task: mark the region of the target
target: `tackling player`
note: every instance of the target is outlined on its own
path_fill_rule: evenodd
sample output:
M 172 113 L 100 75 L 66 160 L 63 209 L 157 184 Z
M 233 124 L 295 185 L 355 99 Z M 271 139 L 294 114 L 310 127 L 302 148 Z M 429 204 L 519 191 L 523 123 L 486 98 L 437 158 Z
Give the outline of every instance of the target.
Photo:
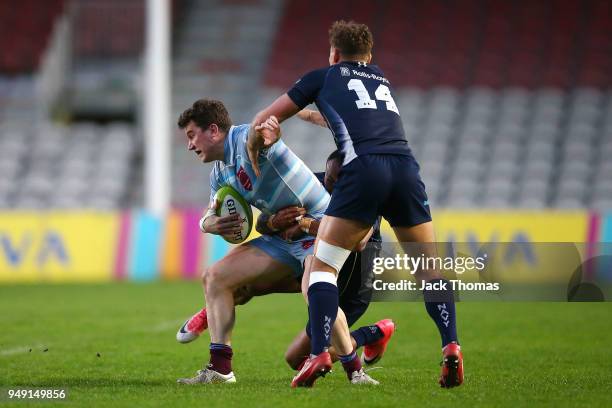
M 204 232 L 222 235 L 229 235 L 241 229 L 237 214 L 221 217 L 215 215 L 215 193 L 223 185 L 229 185 L 241 194 L 245 200 L 265 214 L 273 214 L 286 207 L 303 207 L 306 215 L 319 220 L 329 202 L 329 195 L 311 172 L 297 156 L 282 143 L 276 144 L 261 154 L 261 175 L 256 179 L 247 155 L 246 143 L 250 125 L 233 126 L 224 105 L 220 101 L 198 100 L 179 117 L 178 126 L 183 129 L 188 141 L 188 149 L 194 152 L 204 162 L 216 161 L 210 176 L 211 188 L 210 205 L 202 224 Z M 208 309 L 207 318 L 211 337 L 209 365 L 192 378 L 178 380 L 182 383 L 236 382 L 231 366 L 232 351 L 230 338 L 234 323 L 234 290 L 255 281 L 264 282 L 288 282 L 303 274 L 302 265 L 305 256 L 312 252 L 312 245 L 304 245 L 308 237 L 288 242 L 275 235 L 261 237 L 234 248 L 222 259 L 208 268 L 202 275 Z M 346 326 L 344 315 L 340 312 L 338 321 L 343 331 L 336 336 L 334 324 L 334 345 L 341 356 L 351 355 L 353 350 L 349 335 L 343 333 Z M 351 383 L 372 383 L 370 377 L 361 370 L 351 375 Z M 257 133 L 280 133 L 280 128 L 270 129 L 258 128 Z
M 272 128 L 280 121 L 287 119 L 312 102 L 316 104 L 344 157 L 342 173 L 318 231 L 308 290 L 309 314 L 312 331 L 311 356 L 292 382 L 292 386 L 311 386 L 318 376 L 323 375 L 332 368 L 327 348 L 330 340 L 329 322 L 335 321 L 338 302 L 337 274 L 352 249 L 366 234 L 379 214 L 388 220 L 399 242 L 423 243 L 422 250 L 429 256 L 436 256 L 434 241 L 434 231 L 424 185 L 419 175 L 419 167 L 408 145 L 389 81 L 377 65 L 371 65 L 373 38 L 367 26 L 352 22 L 336 21 L 329 30 L 330 45 L 329 66 L 307 73 L 285 94 L 255 116 L 253 124 L 265 123 Z M 463 362 L 456 332 L 456 313 L 452 290 L 440 291 L 424 290 L 425 308 L 438 327 L 442 340 L 443 364 L 439 383 L 444 387 L 458 386 L 463 382 Z M 274 144 L 279 135 L 250 132 L 248 150 L 256 175 L 260 174 L 257 165 L 258 151 Z M 439 271 L 421 269 L 414 274 L 418 282 L 436 282 L 443 279 Z

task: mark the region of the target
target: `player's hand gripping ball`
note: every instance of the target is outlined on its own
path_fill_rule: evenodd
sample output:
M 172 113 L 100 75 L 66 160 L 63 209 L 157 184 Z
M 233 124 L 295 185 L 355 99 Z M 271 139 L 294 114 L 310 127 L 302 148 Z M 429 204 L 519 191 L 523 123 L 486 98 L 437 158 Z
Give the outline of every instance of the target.
M 222 235 L 223 239 L 230 243 L 237 244 L 246 240 L 252 230 L 253 224 L 253 216 L 251 207 L 236 190 L 229 186 L 223 186 L 217 192 L 215 198 L 217 202 L 216 215 L 222 217 L 235 214 L 238 214 L 240 218 L 241 230 L 231 235 Z

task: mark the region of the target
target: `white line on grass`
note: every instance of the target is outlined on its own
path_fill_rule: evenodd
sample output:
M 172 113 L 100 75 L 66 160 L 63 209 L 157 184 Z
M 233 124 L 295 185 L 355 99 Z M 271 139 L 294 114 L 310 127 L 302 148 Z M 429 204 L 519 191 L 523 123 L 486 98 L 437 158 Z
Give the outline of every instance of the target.
M 26 353 L 31 351 L 43 349 L 48 347 L 48 345 L 37 344 L 37 345 L 16 347 L 3 350 L 0 350 L 0 356 L 8 356 L 17 354 Z

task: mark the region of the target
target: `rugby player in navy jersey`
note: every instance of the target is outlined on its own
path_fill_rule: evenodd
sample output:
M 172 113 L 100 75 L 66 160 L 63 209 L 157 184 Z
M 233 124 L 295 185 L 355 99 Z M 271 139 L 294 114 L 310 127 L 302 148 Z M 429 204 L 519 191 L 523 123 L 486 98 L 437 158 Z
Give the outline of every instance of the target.
M 371 65 L 373 38 L 367 26 L 353 22 L 336 21 L 329 30 L 330 45 L 329 66 L 309 72 L 297 81 L 291 89 L 254 117 L 251 127 L 265 125 L 271 128 L 297 113 L 310 103 L 315 103 L 344 158 L 342 171 L 318 231 L 313 261 L 310 265 L 308 299 L 311 330 L 311 355 L 292 382 L 292 386 L 312 386 L 316 379 L 331 369 L 330 355 L 327 351 L 338 306 L 337 275 L 354 246 L 363 239 L 380 214 L 388 220 L 399 242 L 423 243 L 421 250 L 428 256 L 436 257 L 434 231 L 425 187 L 419 175 L 419 167 L 408 146 L 398 109 L 394 100 L 390 82 L 377 65 Z M 420 269 L 414 273 L 420 287 L 425 282 L 441 289 L 425 289 L 424 296 L 426 310 L 437 325 L 442 339 L 443 364 L 439 382 L 442 387 L 454 387 L 463 383 L 463 359 L 456 332 L 456 316 L 453 292 L 437 270 Z M 281 134 L 263 134 L 250 131 L 247 148 L 256 175 L 260 174 L 257 164 L 260 150 L 275 144 Z

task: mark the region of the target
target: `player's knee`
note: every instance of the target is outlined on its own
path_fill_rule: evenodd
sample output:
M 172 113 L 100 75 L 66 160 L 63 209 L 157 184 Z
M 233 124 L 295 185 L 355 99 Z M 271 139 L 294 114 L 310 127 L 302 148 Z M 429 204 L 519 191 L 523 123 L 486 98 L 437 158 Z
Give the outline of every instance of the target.
M 207 270 L 205 281 L 206 289 L 209 290 L 213 290 L 224 286 L 224 275 L 222 269 L 216 264 L 212 265 Z
M 350 254 L 350 250 L 334 245 L 332 245 L 322 240 L 319 240 L 315 253 L 315 257 L 322 262 L 334 269 L 337 274 L 344 264 L 344 263 Z
M 208 272 L 209 268 L 204 268 L 201 274 L 201 281 L 204 288 L 206 288 L 206 284 Z

